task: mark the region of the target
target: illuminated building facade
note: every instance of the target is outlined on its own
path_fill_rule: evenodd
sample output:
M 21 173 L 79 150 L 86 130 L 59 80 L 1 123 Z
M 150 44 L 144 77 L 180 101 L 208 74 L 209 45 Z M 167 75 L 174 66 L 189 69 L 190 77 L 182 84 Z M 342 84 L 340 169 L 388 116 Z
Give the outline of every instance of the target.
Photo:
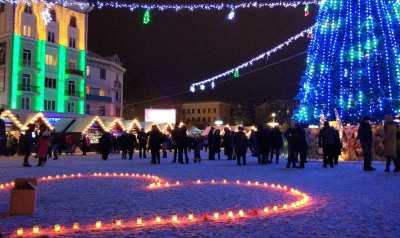
M 64 7 L 57 5 L 51 5 L 48 13 L 52 20 L 46 22 L 42 15 L 47 6 L 42 2 L 32 2 L 28 4 L 21 3 L 15 4 L 1 3 L 0 10 L 0 105 L 9 109 L 17 110 L 23 114 L 39 112 L 65 114 L 85 114 L 86 57 L 87 45 L 87 15 L 91 8 L 69 7 Z
M 85 114 L 92 115 L 103 116 L 122 117 L 123 97 L 123 76 L 126 70 L 123 67 L 117 55 L 114 55 L 110 57 L 102 57 L 90 51 L 87 52 L 86 87 L 86 97 Z

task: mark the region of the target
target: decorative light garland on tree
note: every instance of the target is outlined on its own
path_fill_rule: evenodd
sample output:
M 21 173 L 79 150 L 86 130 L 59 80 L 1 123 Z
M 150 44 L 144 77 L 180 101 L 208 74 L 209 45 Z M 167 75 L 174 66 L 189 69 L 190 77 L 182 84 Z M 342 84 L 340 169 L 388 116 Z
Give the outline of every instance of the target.
M 262 59 L 266 56 L 268 57 L 273 53 L 281 49 L 285 46 L 287 46 L 294 41 L 301 37 L 303 37 L 313 30 L 316 26 L 316 25 L 313 26 L 305 30 L 290 38 L 286 41 L 285 42 L 280 44 L 272 49 L 238 66 L 225 72 L 208 79 L 195 83 L 191 84 L 190 90 L 191 92 L 195 92 L 197 86 L 199 86 L 203 91 L 205 88 L 205 84 L 211 83 L 211 87 L 214 88 L 215 86 L 214 81 L 222 77 L 229 76 L 227 75 L 234 74 L 234 77 L 239 77 L 239 69 L 241 69 L 253 64 L 253 63 Z
M 144 15 L 143 22 L 143 24 L 148 24 L 150 21 L 150 11 L 148 10 L 147 9 Z

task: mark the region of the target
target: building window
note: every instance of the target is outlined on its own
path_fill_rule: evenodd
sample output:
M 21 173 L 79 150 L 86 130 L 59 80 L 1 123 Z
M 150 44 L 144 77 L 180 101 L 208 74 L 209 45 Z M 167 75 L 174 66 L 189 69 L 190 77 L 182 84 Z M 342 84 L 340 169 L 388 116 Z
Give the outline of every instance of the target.
M 116 81 L 119 82 L 119 74 L 116 74 Z
M 206 120 L 205 116 L 204 118 L 203 116 L 203 122 L 207 121 Z
M 50 13 L 51 21 L 54 21 L 55 23 L 56 19 L 56 11 L 53 9 L 52 9 L 48 12 Z
M 209 107 L 208 109 L 208 113 L 211 113 L 211 109 Z
M 46 53 L 46 65 L 55 66 L 59 65 L 58 64 L 57 61 L 57 57 L 52 55 L 47 55 Z
M 106 92 L 105 89 L 100 89 L 99 92 L 99 96 L 106 96 Z
M 100 79 L 106 79 L 106 70 L 101 68 L 100 71 Z
M 200 111 L 202 110 L 198 109 L 198 113 L 202 112 Z
M 207 112 L 205 111 L 207 110 L 203 109 L 203 113 Z
M 27 4 L 25 6 L 24 12 L 30 14 L 32 14 L 32 6 L 31 6 Z
M 89 77 L 90 77 L 90 66 L 86 66 L 86 76 Z
M 48 31 L 48 42 L 53 42 L 54 44 L 55 40 L 55 33 L 54 32 Z
M 21 109 L 30 110 L 30 98 L 21 98 Z
M 90 104 L 87 104 L 86 107 L 85 114 L 90 115 Z
M 211 117 L 208 117 L 208 122 L 211 122 Z
M 104 116 L 105 114 L 105 106 L 99 106 L 99 114 L 100 116 Z
M 74 104 L 74 102 L 68 102 L 67 107 L 67 112 L 72 113 L 74 113 L 74 107 L 75 109 Z
M 68 63 L 69 69 L 76 69 L 76 60 L 70 59 Z
M 187 114 L 190 114 L 190 109 L 187 109 Z
M 115 97 L 116 101 L 120 101 L 121 97 L 120 98 L 121 92 L 120 91 L 116 91 L 115 93 Z
M 22 77 L 22 85 L 21 90 L 26 91 L 30 91 L 30 81 L 31 75 L 29 74 L 23 74 Z
M 50 88 L 56 88 L 56 79 L 54 78 L 47 78 L 46 76 L 45 81 L 45 87 Z
M 121 108 L 120 107 L 116 107 L 115 109 L 116 115 L 116 117 L 121 117 L 121 113 L 120 112 Z
M 5 3 L 0 3 L 0 12 L 4 12 L 5 10 Z
M 55 111 L 55 101 L 48 100 L 44 100 L 44 110 L 47 111 Z
M 71 15 L 70 22 L 69 26 L 72 27 L 76 28 L 76 17 L 72 16 Z
M 23 25 L 23 34 L 22 32 L 23 36 L 30 37 L 31 37 L 32 33 L 31 31 L 31 27 L 26 25 Z
M 217 112 L 216 108 L 214 108 L 213 111 L 215 114 Z
M 198 117 L 197 121 L 201 122 L 200 121 L 200 117 Z
M 90 94 L 90 87 L 86 87 L 86 94 Z
M 75 48 L 75 38 L 71 37 L 69 37 L 69 47 Z
M 192 109 L 192 114 L 196 113 L 195 112 L 195 109 Z
M 23 66 L 32 66 L 31 57 L 31 50 L 23 49 Z
M 77 96 L 79 96 L 74 94 L 76 94 L 75 89 L 75 82 L 73 81 L 69 81 L 68 84 L 68 95 Z

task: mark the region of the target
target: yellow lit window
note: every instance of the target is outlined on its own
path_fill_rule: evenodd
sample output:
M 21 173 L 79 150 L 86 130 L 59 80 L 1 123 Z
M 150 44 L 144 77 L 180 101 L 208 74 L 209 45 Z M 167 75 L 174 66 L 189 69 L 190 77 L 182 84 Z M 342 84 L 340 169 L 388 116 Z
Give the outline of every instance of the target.
M 86 87 L 86 94 L 90 94 L 90 87 Z
M 23 25 L 23 36 L 31 37 L 31 33 L 32 35 L 31 31 L 31 27 L 29 26 Z
M 100 89 L 99 92 L 99 96 L 106 96 L 106 94 L 105 89 Z
M 57 57 L 52 55 L 47 55 L 46 53 L 46 65 L 55 66 L 57 66 L 58 62 L 56 61 L 58 61 Z

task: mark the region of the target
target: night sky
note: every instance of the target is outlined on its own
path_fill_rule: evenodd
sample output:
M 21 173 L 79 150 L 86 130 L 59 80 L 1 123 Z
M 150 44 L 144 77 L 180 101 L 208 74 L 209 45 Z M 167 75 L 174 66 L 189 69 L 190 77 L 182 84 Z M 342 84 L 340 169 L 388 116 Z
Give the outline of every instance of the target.
M 136 10 L 132 12 L 127 9 L 116 9 L 112 8 L 94 9 L 89 13 L 88 49 L 102 56 L 118 55 L 126 71 L 124 78 L 124 99 L 128 107 L 133 106 L 143 108 L 167 102 L 217 100 L 229 103 L 246 102 L 257 104 L 273 99 L 292 99 L 298 94 L 299 82 L 306 65 L 306 53 L 281 63 L 268 67 L 264 67 L 305 51 L 310 41 L 307 37 L 302 38 L 274 53 L 268 60 L 264 59 L 240 71 L 241 77 L 228 80 L 231 76 L 217 80 L 215 89 L 198 90 L 194 93 L 189 92 L 189 87 L 193 83 L 207 79 L 239 65 L 269 50 L 314 24 L 318 8 L 311 4 L 309 17 L 304 17 L 304 6 L 286 8 L 282 7 L 254 9 L 238 9 L 233 20 L 228 19 L 229 10 L 196 10 L 192 12 L 185 10 L 177 12 L 171 10 L 159 11 L 154 9 L 151 13 L 151 23 L 143 25 L 144 10 Z M 212 2 L 203 0 L 193 1 L 171 1 L 163 0 L 150 2 L 165 3 Z M 232 0 L 228 2 L 246 2 Z M 119 1 L 123 2 L 137 2 L 135 1 Z M 265 2 L 278 2 L 266 0 Z

